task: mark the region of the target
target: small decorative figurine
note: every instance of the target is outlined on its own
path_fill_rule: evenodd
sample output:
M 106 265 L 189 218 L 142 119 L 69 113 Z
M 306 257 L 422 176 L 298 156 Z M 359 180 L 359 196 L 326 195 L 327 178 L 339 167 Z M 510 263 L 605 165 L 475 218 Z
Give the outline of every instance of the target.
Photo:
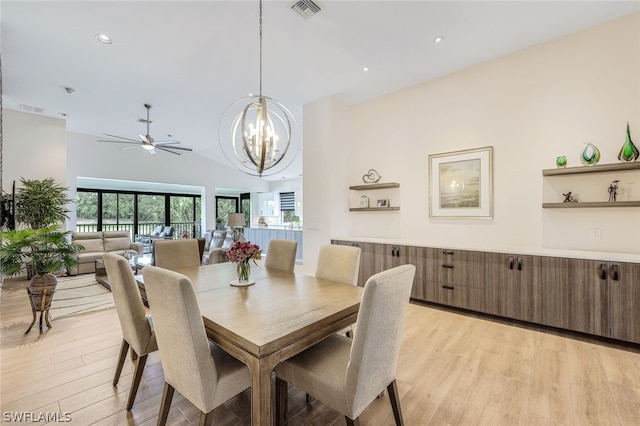
M 571 191 L 567 192 L 569 193 L 563 193 L 563 196 L 566 198 L 562 201 L 565 202 L 577 202 L 577 199 L 573 196 Z
M 609 202 L 614 202 L 617 200 L 617 196 L 618 184 L 619 180 L 614 180 L 610 185 L 608 189 L 609 195 Z
M 558 168 L 565 168 L 567 164 L 567 160 L 566 156 L 558 156 L 556 159 L 556 164 Z
M 370 169 L 366 174 L 362 176 L 362 179 L 365 184 L 373 183 L 377 183 L 381 178 L 381 177 L 375 169 Z

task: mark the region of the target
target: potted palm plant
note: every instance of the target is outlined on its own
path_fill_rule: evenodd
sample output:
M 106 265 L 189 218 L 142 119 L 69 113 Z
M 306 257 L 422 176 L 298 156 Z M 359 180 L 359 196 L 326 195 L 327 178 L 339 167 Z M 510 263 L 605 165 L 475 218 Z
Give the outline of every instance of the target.
M 54 273 L 74 266 L 78 263 L 76 255 L 83 247 L 71 242 L 67 238 L 69 233 L 57 230 L 55 224 L 44 228 L 15 230 L 0 232 L 0 278 L 17 275 L 21 272 L 27 260 L 36 274 L 31 279 L 27 290 L 29 294 L 33 313 L 33 321 L 25 333 L 30 331 L 36 319 L 36 311 L 41 311 L 40 324 L 41 334 L 43 313 L 50 328 L 48 313 L 53 294 L 57 285 L 57 278 Z
M 59 231 L 54 224 L 44 228 L 36 229 L 25 229 L 0 232 L 0 274 L 4 277 L 9 277 L 17 275 L 22 271 L 26 262 L 30 262 L 36 275 L 32 279 L 31 284 L 35 281 L 57 283 L 57 279 L 54 273 L 77 266 L 77 254 L 83 247 L 78 244 L 70 242 L 68 238 L 69 232 Z

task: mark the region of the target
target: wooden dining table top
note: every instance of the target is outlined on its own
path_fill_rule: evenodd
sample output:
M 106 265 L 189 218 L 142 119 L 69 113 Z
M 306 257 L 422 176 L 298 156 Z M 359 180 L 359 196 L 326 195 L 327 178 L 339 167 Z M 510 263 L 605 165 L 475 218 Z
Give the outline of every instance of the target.
M 356 286 L 322 279 L 302 274 L 270 269 L 252 264 L 251 277 L 256 283 L 246 287 L 235 287 L 230 285 L 231 281 L 237 279 L 236 265 L 228 262 L 196 267 L 183 268 L 174 270 L 188 277 L 193 284 L 208 336 L 228 352 L 247 364 L 252 374 L 252 425 L 262 425 L 272 423 L 270 378 L 273 368 L 279 363 L 356 321 L 363 289 Z

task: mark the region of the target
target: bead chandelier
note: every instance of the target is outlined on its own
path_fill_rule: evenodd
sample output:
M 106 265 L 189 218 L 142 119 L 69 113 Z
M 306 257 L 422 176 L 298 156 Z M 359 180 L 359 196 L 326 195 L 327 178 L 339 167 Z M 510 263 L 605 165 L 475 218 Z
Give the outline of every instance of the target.
M 262 95 L 262 0 L 259 1 L 259 50 L 260 54 L 259 63 L 259 96 L 251 95 L 237 100 L 228 107 L 221 118 L 219 128 L 219 143 L 224 154 L 234 167 L 250 175 L 265 176 L 280 172 L 291 163 L 296 153 L 292 152 L 285 161 L 286 154 L 291 150 L 292 138 L 292 122 L 295 126 L 295 121 L 289 110 L 282 104 L 276 100 Z

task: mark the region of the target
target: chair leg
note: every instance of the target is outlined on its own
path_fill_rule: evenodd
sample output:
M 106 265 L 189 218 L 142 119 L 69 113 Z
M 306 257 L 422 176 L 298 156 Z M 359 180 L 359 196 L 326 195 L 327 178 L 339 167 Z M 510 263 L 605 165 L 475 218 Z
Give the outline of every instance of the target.
M 214 410 L 211 411 L 207 413 L 201 412 L 199 423 L 199 426 L 213 425 L 213 416 Z
M 397 426 L 404 426 L 403 420 L 400 403 L 399 393 L 398 392 L 396 380 L 395 380 L 390 384 L 389 384 L 387 388 L 389 395 L 389 397 L 394 415 L 395 421 Z
M 315 400 L 315 398 L 307 393 L 306 396 L 306 405 L 311 405 Z
M 358 418 L 354 419 L 353 420 L 346 416 L 345 417 L 345 418 L 347 426 L 358 426 L 360 425 L 359 420 Z
M 276 387 L 275 391 L 276 403 L 275 411 L 276 417 L 276 425 L 280 425 L 284 424 L 284 423 L 288 409 L 288 383 L 280 378 L 276 377 Z
M 117 365 L 113 382 L 113 387 L 117 386 L 121 373 L 129 346 L 128 342 L 126 342 L 123 338 L 122 342 L 120 354 Z
M 134 403 L 135 398 L 139 385 L 147 358 L 148 354 L 139 357 L 137 361 L 132 384 L 130 391 L 126 409 L 130 411 Z
M 174 389 L 172 386 L 165 382 L 161 404 L 157 424 L 157 426 L 165 426 L 168 417 L 168 413 L 170 409 L 171 403 L 172 398 L 174 393 Z

